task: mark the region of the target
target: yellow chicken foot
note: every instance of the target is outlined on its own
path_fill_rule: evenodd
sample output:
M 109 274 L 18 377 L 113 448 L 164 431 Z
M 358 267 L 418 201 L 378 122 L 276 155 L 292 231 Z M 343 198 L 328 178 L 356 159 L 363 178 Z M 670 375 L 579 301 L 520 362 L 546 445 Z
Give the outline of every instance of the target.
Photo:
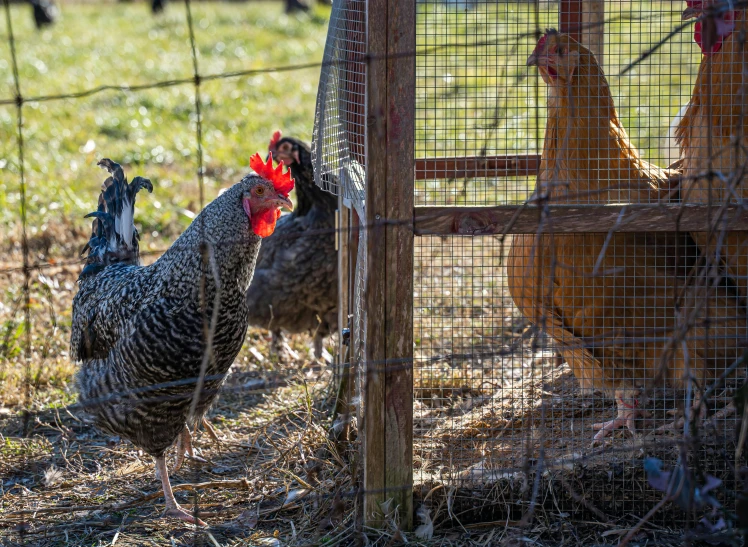
M 154 458 L 156 467 L 157 473 L 161 480 L 164 493 L 166 509 L 163 516 L 177 518 L 185 522 L 201 526 L 208 526 L 205 522 L 182 509 L 175 499 L 170 483 L 165 458 L 163 454 L 161 456 Z
M 638 416 L 644 416 L 648 414 L 639 408 L 640 403 L 637 397 L 638 393 L 633 393 L 631 397 L 626 397 L 620 392 L 616 392 L 615 395 L 617 406 L 617 417 L 612 420 L 605 422 L 593 424 L 592 428 L 597 431 L 593 439 L 593 444 L 603 440 L 610 433 L 624 426 L 628 428 L 632 435 L 636 436 L 636 432 L 635 421 Z
M 732 415 L 736 412 L 735 405 L 731 402 L 726 406 L 704 420 L 703 425 L 709 424 L 714 427 L 718 421 L 723 420 Z M 683 415 L 676 420 L 657 429 L 654 433 L 665 433 L 675 431 L 682 431 L 685 421 Z M 704 414 L 704 410 L 701 406 L 701 400 L 699 395 L 694 396 L 691 419 L 701 418 Z M 675 416 L 679 409 L 673 409 L 667 413 Z
M 194 450 L 192 444 L 192 436 L 186 424 L 183 430 L 177 440 L 176 449 L 176 455 L 177 459 L 174 468 L 174 472 L 178 471 L 181 467 L 184 461 L 186 454 L 189 458 L 202 463 L 206 462 L 206 460 L 194 454 Z

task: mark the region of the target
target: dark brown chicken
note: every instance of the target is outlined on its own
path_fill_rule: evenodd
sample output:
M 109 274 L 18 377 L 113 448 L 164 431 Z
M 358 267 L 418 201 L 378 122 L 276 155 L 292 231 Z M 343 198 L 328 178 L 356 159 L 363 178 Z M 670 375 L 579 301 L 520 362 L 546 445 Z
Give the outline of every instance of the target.
M 250 310 L 250 324 L 256 327 L 270 329 L 273 338 L 272 349 L 280 355 L 284 355 L 284 332 L 291 333 L 307 332 L 313 335 L 315 357 L 320 358 L 323 352 L 323 339 L 337 328 L 337 253 L 335 247 L 335 218 L 338 198 L 315 185 L 310 147 L 297 138 L 284 137 L 277 130 L 270 141 L 269 150 L 274 160 L 289 167 L 294 178 L 296 206 L 293 212 L 280 218 L 274 234 L 264 240 L 258 258 L 253 281 L 246 296 Z
M 686 281 L 675 278 L 683 273 L 672 264 L 676 236 L 615 233 L 609 240 L 606 232 L 575 235 L 515 235 L 507 262 L 509 290 L 518 308 L 536 325 L 544 329 L 559 345 L 562 353 L 582 387 L 614 395 L 619 412 L 613 420 L 594 425 L 596 441 L 623 425 L 635 432 L 635 418 L 642 413 L 639 390 L 648 387 L 660 376 L 672 386 L 682 386 L 688 373 L 699 380 L 719 374 L 740 354 L 736 340 L 745 333 L 746 324 L 738 297 L 729 287 L 690 287 L 680 291 Z M 536 194 L 556 203 L 651 203 L 668 198 L 674 172 L 659 168 L 641 159 L 617 117 L 608 83 L 593 54 L 568 36 L 549 30 L 540 40 L 526 64 L 537 65 L 543 80 L 549 85 L 548 118 Z M 698 250 L 686 234 L 678 243 L 684 256 L 694 258 Z M 713 327 L 708 338 L 703 327 L 703 303 L 708 303 Z

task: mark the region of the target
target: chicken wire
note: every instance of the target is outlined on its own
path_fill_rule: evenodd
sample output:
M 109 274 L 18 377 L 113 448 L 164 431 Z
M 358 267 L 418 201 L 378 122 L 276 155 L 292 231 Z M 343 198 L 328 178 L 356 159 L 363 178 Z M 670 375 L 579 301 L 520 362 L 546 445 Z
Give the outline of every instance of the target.
M 551 521 L 566 518 L 612 523 L 641 518 L 661 501 L 664 494 L 649 483 L 644 468 L 646 457 L 658 458 L 666 469 L 686 468 L 724 481 L 717 497 L 728 507 L 735 507 L 735 420 L 726 414 L 744 371 L 741 361 L 746 331 L 743 274 L 736 265 L 728 282 L 724 270 L 705 272 L 703 263 L 717 264 L 714 255 L 707 261 L 704 243 L 687 240 L 688 235 L 619 234 L 609 239 L 604 233 L 537 237 L 533 234 L 501 237 L 419 237 L 415 243 L 414 300 L 414 478 L 416 495 L 427 499 L 434 488 L 446 485 L 453 518 L 460 520 L 519 520 L 531 510 Z M 492 176 L 486 160 L 500 156 L 516 167 L 530 154 L 542 154 L 548 110 L 547 86 L 526 61 L 546 27 L 558 27 L 558 4 L 545 2 L 420 2 L 416 26 L 416 206 L 521 205 L 536 194 L 536 175 Z M 685 2 L 605 2 L 603 67 L 622 124 L 642 158 L 664 168 L 680 157 L 673 126 L 691 97 L 701 58 L 691 27 L 664 40 L 681 22 Z M 598 192 L 584 181 L 564 179 L 563 168 L 546 186 L 548 202 L 583 204 L 678 201 L 671 193 L 632 192 L 600 167 L 582 175 L 616 191 Z M 647 389 L 634 394 L 639 408 L 650 415 L 636 420 L 636 438 L 622 428 L 593 444 L 594 426 L 616 417 L 616 403 L 603 378 L 616 374 L 614 385 L 645 385 Z M 703 423 L 689 414 L 695 430 L 676 422 L 686 404 L 696 397 L 699 385 L 708 391 L 711 418 Z M 695 516 L 671 504 L 659 509 L 652 522 L 693 526 Z M 510 287 L 542 306 L 532 322 L 516 306 Z M 739 267 L 747 253 L 737 238 L 724 240 Z M 552 327 L 555 312 L 572 323 L 561 336 Z M 617 159 L 615 149 L 601 149 L 599 166 Z M 473 157 L 478 167 L 466 174 L 463 164 L 449 159 Z M 572 155 L 590 152 L 576 142 L 560 146 Z M 584 360 L 586 349 L 603 360 L 597 369 Z M 669 376 L 657 376 L 666 347 Z M 647 355 L 622 368 L 615 359 Z M 510 248 L 521 266 L 507 270 Z M 716 380 L 731 366 L 738 371 L 723 382 Z M 628 66 L 651 48 L 655 51 L 632 67 Z M 707 202 L 704 191 L 688 200 Z M 722 169 L 739 164 L 733 155 Z M 680 382 L 685 368 L 693 380 Z
M 364 203 L 366 126 L 364 116 L 366 81 L 366 2 L 362 0 L 345 0 L 334 4 L 329 23 L 318 92 L 312 146 L 312 154 L 317 185 L 358 205 Z
M 365 218 L 366 142 L 365 108 L 366 90 L 366 17 L 367 3 L 363 0 L 346 0 L 334 3 L 330 18 L 318 90 L 312 145 L 312 154 L 316 184 L 325 190 L 342 197 L 344 205 L 354 211 L 361 223 Z M 351 300 L 351 326 L 352 334 L 351 363 L 362 364 L 365 358 L 366 324 L 366 310 L 363 302 L 366 283 L 366 261 L 367 229 L 358 230 L 350 236 L 358 239 L 353 275 L 353 292 Z M 365 367 L 355 366 L 356 392 L 360 392 L 364 379 Z M 358 415 L 360 420 L 364 405 L 358 403 Z

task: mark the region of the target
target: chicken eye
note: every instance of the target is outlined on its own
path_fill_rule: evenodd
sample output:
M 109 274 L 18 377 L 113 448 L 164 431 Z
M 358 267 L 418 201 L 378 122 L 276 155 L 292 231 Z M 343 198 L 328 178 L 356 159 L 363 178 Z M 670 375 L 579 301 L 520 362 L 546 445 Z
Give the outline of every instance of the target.
M 259 196 L 261 196 L 263 195 L 265 190 L 264 189 L 263 187 L 257 187 L 255 190 L 255 194 Z

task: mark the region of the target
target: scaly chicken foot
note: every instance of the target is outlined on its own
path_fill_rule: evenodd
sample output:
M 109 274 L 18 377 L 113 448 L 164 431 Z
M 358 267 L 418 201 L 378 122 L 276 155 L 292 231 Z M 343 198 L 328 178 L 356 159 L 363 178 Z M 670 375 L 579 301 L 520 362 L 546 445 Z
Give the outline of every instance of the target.
M 271 333 L 271 337 L 270 351 L 271 355 L 276 355 L 280 363 L 287 363 L 292 361 L 298 357 L 289 345 L 285 336 L 281 330 L 276 330 Z
M 174 472 L 178 471 L 181 467 L 185 459 L 185 454 L 191 459 L 203 463 L 207 462 L 205 459 L 195 455 L 192 443 L 192 435 L 189 430 L 189 428 L 185 425 L 177 440 L 176 449 L 176 455 L 177 459 L 174 468 Z
M 617 405 L 617 416 L 612 420 L 605 422 L 593 424 L 592 429 L 598 431 L 593 438 L 593 445 L 603 440 L 612 432 L 624 426 L 635 436 L 637 435 L 635 424 L 636 417 L 648 415 L 639 408 L 639 400 L 635 397 L 625 397 L 620 393 L 616 392 L 615 396 Z
M 170 484 L 166 462 L 164 454 L 154 458 L 158 477 L 160 477 L 164 494 L 166 510 L 162 516 L 176 518 L 185 522 L 201 526 L 208 526 L 205 522 L 184 510 L 178 503 L 175 498 Z
M 313 339 L 313 350 L 315 359 L 322 359 L 323 355 L 323 338 L 317 333 L 315 333 Z

